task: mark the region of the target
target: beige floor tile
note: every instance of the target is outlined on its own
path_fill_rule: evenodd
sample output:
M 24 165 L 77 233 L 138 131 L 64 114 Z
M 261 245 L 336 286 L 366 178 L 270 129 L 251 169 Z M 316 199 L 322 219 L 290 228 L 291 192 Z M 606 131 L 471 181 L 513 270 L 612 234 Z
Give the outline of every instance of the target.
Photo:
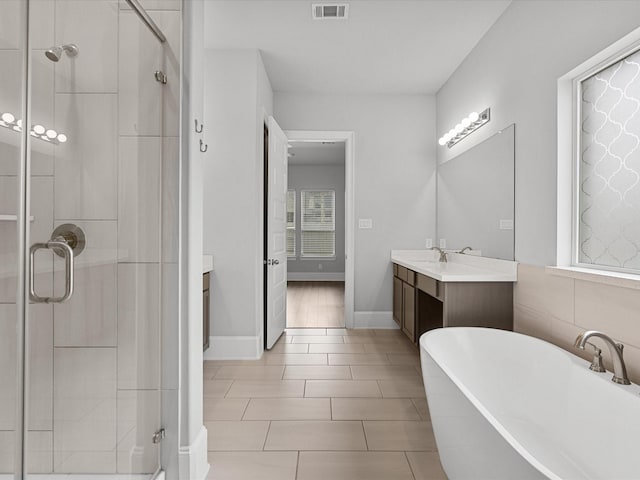
M 413 472 L 415 480 L 447 480 L 447 476 L 443 470 L 440 461 L 439 456 L 437 452 L 405 452 Z
M 240 366 L 238 365 L 247 366 L 258 366 L 265 365 L 266 361 L 264 356 L 259 359 L 249 359 L 251 360 L 243 359 L 219 360 L 208 360 L 207 363 L 212 367 L 235 366 Z
M 329 366 L 324 365 L 320 366 L 286 366 L 283 378 L 286 379 L 302 379 L 307 380 L 318 379 L 322 380 L 323 379 L 329 380 L 334 379 L 351 379 L 351 371 L 349 366 Z
M 292 336 L 292 343 L 303 343 L 314 344 L 321 343 L 319 344 L 328 343 L 344 343 L 343 340 L 344 337 L 340 336 Z
M 204 397 L 210 397 L 223 398 L 230 388 L 234 380 L 203 380 L 203 391 Z
M 306 380 L 305 397 L 321 397 L 325 398 L 334 397 L 340 398 L 341 397 L 361 398 L 374 397 L 381 397 L 381 393 L 376 381 L 334 380 Z
M 259 451 L 263 449 L 264 443 L 269 427 L 269 421 L 214 421 L 210 422 L 204 422 L 208 432 L 208 451 Z
M 329 365 L 388 365 L 388 359 L 385 354 L 371 353 L 369 354 L 328 354 Z
M 396 451 L 435 451 L 436 447 L 435 440 L 430 422 L 422 421 L 363 421 L 369 450 Z
M 203 366 L 203 378 L 204 380 L 213 379 L 220 367 L 219 366 L 215 366 L 207 365 L 206 361 Z
M 309 349 L 309 345 L 307 344 L 278 343 L 270 350 L 265 354 L 265 356 L 272 353 L 308 353 Z
M 286 353 L 282 354 L 272 353 L 267 356 L 267 364 L 272 365 L 327 365 L 327 353 Z
M 332 420 L 420 420 L 421 418 L 413 403 L 410 399 L 387 399 L 341 398 L 332 398 L 331 402 Z
M 241 420 L 249 401 L 248 399 L 235 399 L 219 398 L 205 397 L 203 405 L 204 409 L 204 421 L 227 420 Z
M 285 331 L 285 335 L 290 336 L 300 335 L 307 336 L 327 336 L 327 328 L 286 328 Z
M 282 344 L 291 343 L 293 338 L 292 336 L 287 336 L 286 334 L 282 334 L 275 344 L 275 346 Z
M 338 353 L 342 354 L 353 353 L 365 353 L 364 346 L 361 344 L 313 344 L 309 346 L 309 353 Z
M 395 328 L 393 329 L 373 329 L 372 331 L 376 336 L 383 337 L 389 337 L 406 338 L 406 336 L 399 328 Z
M 272 380 L 281 379 L 284 371 L 284 366 L 268 366 L 264 365 L 258 366 L 240 366 L 223 366 L 216 374 L 215 379 L 247 379 Z
M 210 452 L 207 457 L 211 468 L 207 480 L 295 480 L 297 467 L 298 452 Z
M 430 415 L 428 406 L 426 398 L 414 398 L 412 400 L 416 409 L 420 415 L 421 419 L 430 421 Z
M 348 335 L 343 337 L 344 343 L 369 344 L 380 344 L 399 345 L 400 339 L 393 337 L 381 337 L 373 335 Z
M 274 399 L 251 399 L 244 415 L 243 420 L 331 420 L 331 410 L 330 399 L 326 398 L 278 398 Z
M 398 379 L 400 378 L 410 380 L 421 381 L 421 377 L 412 366 L 396 365 L 352 365 L 351 368 L 353 379 L 360 380 L 375 380 Z
M 232 386 L 226 394 L 226 398 L 286 398 L 303 397 L 305 386 L 304 380 L 244 380 L 237 380 Z
M 415 353 L 406 354 L 398 353 L 388 353 L 387 356 L 391 365 L 405 365 L 412 366 L 416 367 L 420 365 L 420 359 L 419 355 L 416 351 Z
M 337 335 L 341 336 L 354 335 L 360 335 L 371 336 L 375 335 L 372 330 L 366 329 L 357 329 L 335 328 L 327 328 L 327 336 L 333 336 Z
M 403 343 L 397 342 L 386 342 L 384 343 L 375 343 L 363 344 L 366 353 L 389 353 L 404 354 L 418 356 L 418 352 L 416 348 L 410 344 L 408 345 Z
M 424 386 L 420 376 L 419 380 L 398 379 L 392 380 L 378 380 L 378 381 L 383 397 L 392 398 L 426 398 Z
M 408 461 L 404 453 L 398 452 L 300 452 L 299 456 L 297 480 L 414 480 Z
M 349 450 L 354 451 L 367 449 L 366 443 L 362 426 L 362 422 L 353 421 L 272 421 L 265 445 L 265 450 Z

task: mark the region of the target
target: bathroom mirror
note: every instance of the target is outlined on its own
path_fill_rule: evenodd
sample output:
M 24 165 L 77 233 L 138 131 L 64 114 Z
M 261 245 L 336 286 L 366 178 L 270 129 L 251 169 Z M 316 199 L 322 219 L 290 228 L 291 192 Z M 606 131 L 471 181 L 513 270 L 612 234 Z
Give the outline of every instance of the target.
M 445 240 L 446 248 L 458 250 L 468 246 L 480 251 L 481 256 L 510 260 L 514 260 L 514 157 L 515 125 L 512 124 L 460 155 L 438 165 L 437 174 L 437 238 Z

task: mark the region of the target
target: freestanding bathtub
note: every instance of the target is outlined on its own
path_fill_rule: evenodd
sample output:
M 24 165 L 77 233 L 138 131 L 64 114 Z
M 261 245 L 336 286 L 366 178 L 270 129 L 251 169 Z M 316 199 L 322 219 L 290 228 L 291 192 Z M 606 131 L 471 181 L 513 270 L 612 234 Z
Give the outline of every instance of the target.
M 437 445 L 444 470 L 450 480 L 478 480 L 493 479 L 516 480 L 543 479 L 572 480 L 577 479 L 640 480 L 640 389 L 637 385 L 623 386 L 610 382 L 612 373 L 596 373 L 587 369 L 590 363 L 547 342 L 512 332 L 482 328 L 447 328 L 429 331 L 420 338 L 421 361 L 427 397 Z

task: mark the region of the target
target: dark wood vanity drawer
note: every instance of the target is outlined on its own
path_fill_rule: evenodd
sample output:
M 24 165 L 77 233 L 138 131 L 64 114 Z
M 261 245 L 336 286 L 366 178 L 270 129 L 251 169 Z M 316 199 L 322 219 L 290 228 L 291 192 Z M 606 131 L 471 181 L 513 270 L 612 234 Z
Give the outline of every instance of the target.
M 393 266 L 393 274 L 394 276 L 398 276 L 398 265 L 394 263 Z
M 405 267 L 398 265 L 397 266 L 397 277 L 401 279 L 402 281 L 406 282 L 407 280 L 407 275 L 408 269 Z
M 417 274 L 414 271 L 407 269 L 407 273 L 406 282 L 411 285 L 414 286 L 416 285 L 416 278 Z
M 439 290 L 439 282 L 432 278 L 421 274 L 417 274 L 417 285 L 418 289 L 434 297 L 438 298 Z

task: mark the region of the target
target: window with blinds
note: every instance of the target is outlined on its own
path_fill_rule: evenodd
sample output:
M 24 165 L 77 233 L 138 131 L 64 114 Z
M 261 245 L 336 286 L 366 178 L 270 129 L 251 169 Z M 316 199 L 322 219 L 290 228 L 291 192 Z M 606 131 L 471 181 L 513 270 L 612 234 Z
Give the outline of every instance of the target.
M 335 257 L 335 190 L 302 190 L 301 195 L 301 257 Z
M 287 241 L 287 257 L 296 257 L 296 190 L 287 190 L 287 225 L 286 229 Z

